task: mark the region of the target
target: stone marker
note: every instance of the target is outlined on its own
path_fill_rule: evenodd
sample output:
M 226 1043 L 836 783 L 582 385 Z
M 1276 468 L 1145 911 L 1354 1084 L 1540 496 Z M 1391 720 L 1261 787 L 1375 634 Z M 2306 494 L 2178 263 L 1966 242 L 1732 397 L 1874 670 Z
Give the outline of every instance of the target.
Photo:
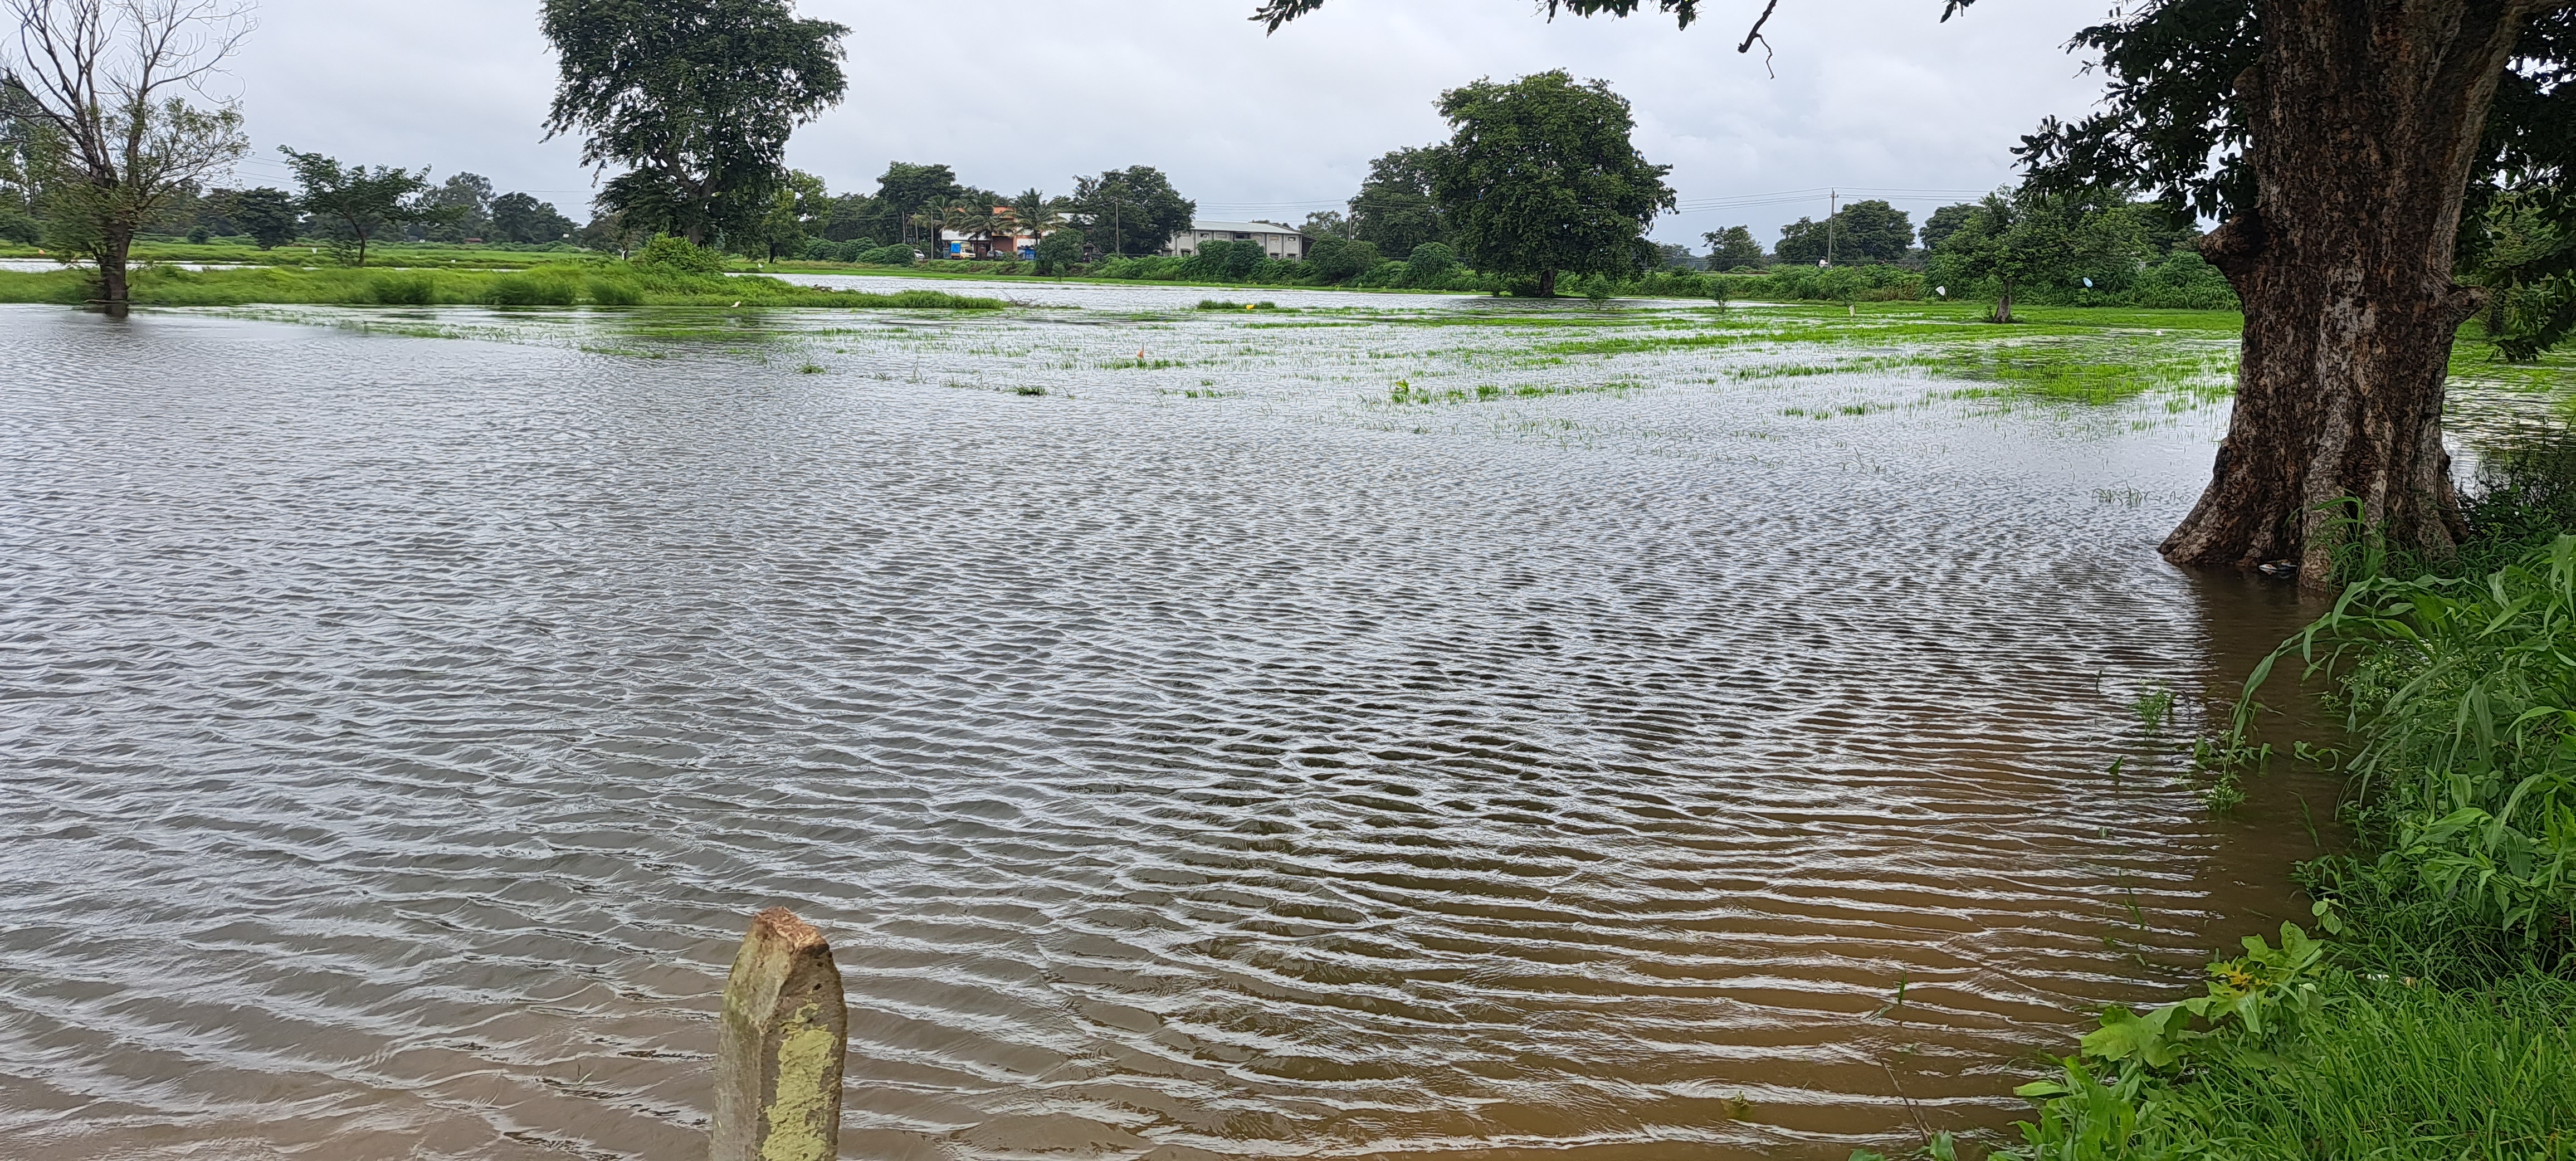
M 830 949 L 820 932 L 783 908 L 772 908 L 756 915 L 729 973 L 719 1033 L 710 1161 L 834 1161 L 839 1157 L 838 1136 L 847 1022 L 841 982 Z

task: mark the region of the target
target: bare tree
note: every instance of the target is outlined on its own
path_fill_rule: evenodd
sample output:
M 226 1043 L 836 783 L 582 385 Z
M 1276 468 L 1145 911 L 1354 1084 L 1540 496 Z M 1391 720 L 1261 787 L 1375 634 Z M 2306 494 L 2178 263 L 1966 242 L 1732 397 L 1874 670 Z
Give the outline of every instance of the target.
M 237 104 L 208 94 L 205 87 L 254 28 L 248 0 L 0 0 L 0 9 L 17 23 L 12 51 L 0 61 L 0 104 L 35 131 L 40 179 L 58 243 L 94 259 L 100 273 L 100 301 L 112 311 L 122 311 L 129 298 L 126 264 L 134 236 L 186 192 L 228 169 L 248 149 Z

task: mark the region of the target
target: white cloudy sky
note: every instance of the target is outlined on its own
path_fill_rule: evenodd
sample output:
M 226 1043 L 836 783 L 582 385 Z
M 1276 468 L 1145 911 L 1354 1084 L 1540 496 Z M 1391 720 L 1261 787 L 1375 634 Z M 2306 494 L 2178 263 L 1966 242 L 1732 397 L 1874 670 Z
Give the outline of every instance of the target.
M 1010 193 L 1032 186 L 1063 193 L 1073 174 L 1143 163 L 1163 169 L 1207 217 L 1297 219 L 1348 198 L 1373 156 L 1445 135 L 1431 106 L 1441 90 L 1485 76 L 1506 78 L 1558 67 L 1606 80 L 1634 103 L 1642 151 L 1667 165 L 1686 212 L 1664 220 L 1657 236 L 1682 241 L 1723 225 L 1750 224 L 1767 244 L 1782 222 L 1822 211 L 1825 186 L 1887 197 L 1915 213 L 2010 180 L 2010 146 L 2045 114 L 2075 115 L 2092 105 L 2099 88 L 2060 47 L 2102 0 L 1981 0 L 1968 14 L 1942 25 L 1938 0 L 1786 0 L 1768 28 L 1778 78 L 1766 76 L 1759 45 L 1749 57 L 1732 51 L 1758 0 L 1707 0 L 1712 17 L 1682 33 L 1666 17 L 1543 21 L 1533 0 L 1340 0 L 1272 37 L 1246 19 L 1254 0 L 800 0 L 800 11 L 851 25 L 848 98 L 795 137 L 789 160 L 840 190 L 868 190 L 889 160 L 951 163 L 966 182 Z M 260 27 L 234 73 L 258 145 L 243 180 L 284 185 L 274 148 L 283 143 L 357 162 L 480 172 L 504 189 L 530 190 L 583 219 L 592 184 L 571 140 L 540 141 L 555 63 L 535 27 L 536 0 L 259 0 Z

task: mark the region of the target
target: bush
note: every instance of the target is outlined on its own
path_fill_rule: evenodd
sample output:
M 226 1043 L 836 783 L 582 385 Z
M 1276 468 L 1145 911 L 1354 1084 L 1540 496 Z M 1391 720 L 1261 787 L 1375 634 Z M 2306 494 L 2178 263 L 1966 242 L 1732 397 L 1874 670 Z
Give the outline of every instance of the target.
M 1060 274 L 1081 262 L 1084 248 L 1084 238 L 1079 232 L 1070 228 L 1060 228 L 1048 234 L 1040 240 L 1035 249 L 1036 272 L 1042 275 Z
M 0 206 L 0 240 L 26 245 L 33 245 L 43 237 L 43 226 L 34 218 L 12 207 Z
M 2173 253 L 2162 262 L 2141 272 L 2124 297 L 2130 305 L 2155 308 L 2225 310 L 2239 309 L 2240 303 L 2232 287 L 2218 270 L 2206 262 L 2198 253 L 2186 250 Z
M 859 256 L 858 261 L 866 264 L 909 267 L 915 264 L 918 258 L 917 252 L 910 245 L 898 243 L 886 246 Z
M 687 274 L 715 274 L 724 271 L 724 259 L 715 251 L 693 244 L 683 238 L 665 234 L 654 237 L 632 260 L 634 265 Z
M 1146 257 L 1113 257 L 1101 263 L 1094 273 L 1099 277 L 1128 280 L 1149 280 L 1172 281 L 1182 279 L 1186 274 L 1185 259 L 1174 256 L 1150 256 Z
M 861 239 L 839 242 L 821 238 L 808 239 L 798 256 L 805 260 L 849 263 L 859 261 L 864 254 L 878 247 L 872 239 Z
M 1636 294 L 1651 297 L 1682 298 L 1704 298 L 1712 296 L 1710 280 L 1699 273 L 1681 269 L 1667 268 L 1650 272 L 1638 281 L 1634 288 Z
M 1314 239 L 1304 264 L 1306 277 L 1315 282 L 1325 284 L 1343 283 L 1380 268 L 1384 261 L 1377 247 L 1370 242 L 1327 236 Z
M 387 305 L 430 305 L 436 301 L 435 282 L 432 276 L 425 273 L 380 273 L 370 276 L 369 294 L 375 303 Z
M 1416 246 L 1408 257 L 1399 284 L 1408 288 L 1425 289 L 1445 288 L 1461 267 L 1454 250 L 1444 244 L 1426 241 Z
M 1217 281 L 1246 281 L 1254 277 L 1268 259 L 1264 246 L 1257 241 L 1209 241 L 1199 244 L 1195 253 L 1183 260 L 1183 268 L 1188 278 Z
M 1401 283 L 1407 271 L 1406 262 L 1387 260 L 1378 263 L 1369 269 L 1347 280 L 1347 285 L 1360 288 L 1383 288 L 1394 287 Z

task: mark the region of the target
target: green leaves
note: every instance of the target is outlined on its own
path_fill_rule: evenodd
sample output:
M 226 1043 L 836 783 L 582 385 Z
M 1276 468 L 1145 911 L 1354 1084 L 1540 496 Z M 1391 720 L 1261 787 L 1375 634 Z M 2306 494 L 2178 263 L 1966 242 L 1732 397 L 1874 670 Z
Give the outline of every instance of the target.
M 427 168 L 415 173 L 396 167 L 354 165 L 344 168 L 334 159 L 281 146 L 300 189 L 296 206 L 314 217 L 336 254 L 345 264 L 363 266 L 369 241 L 387 224 L 435 220 L 447 212 L 420 197 L 429 188 Z
M 747 228 L 767 210 L 770 192 L 785 179 L 784 148 L 793 129 L 839 101 L 847 85 L 840 63 L 846 27 L 826 21 L 798 19 L 789 0 L 545 0 L 540 27 L 559 53 L 561 81 L 547 121 L 549 135 L 584 132 L 584 162 L 630 168 L 610 183 L 602 200 L 640 225 L 703 241 L 712 233 Z
M 1578 82 L 1560 69 L 1507 83 L 1481 81 L 1443 94 L 1439 109 L 1454 130 L 1432 181 L 1432 195 L 1446 221 L 1451 242 L 1472 267 L 1488 273 L 1548 278 L 1556 272 L 1632 274 L 1643 267 L 1645 231 L 1660 212 L 1672 208 L 1676 196 L 1662 181 L 1670 167 L 1650 164 L 1633 146 L 1630 105 L 1600 81 Z

